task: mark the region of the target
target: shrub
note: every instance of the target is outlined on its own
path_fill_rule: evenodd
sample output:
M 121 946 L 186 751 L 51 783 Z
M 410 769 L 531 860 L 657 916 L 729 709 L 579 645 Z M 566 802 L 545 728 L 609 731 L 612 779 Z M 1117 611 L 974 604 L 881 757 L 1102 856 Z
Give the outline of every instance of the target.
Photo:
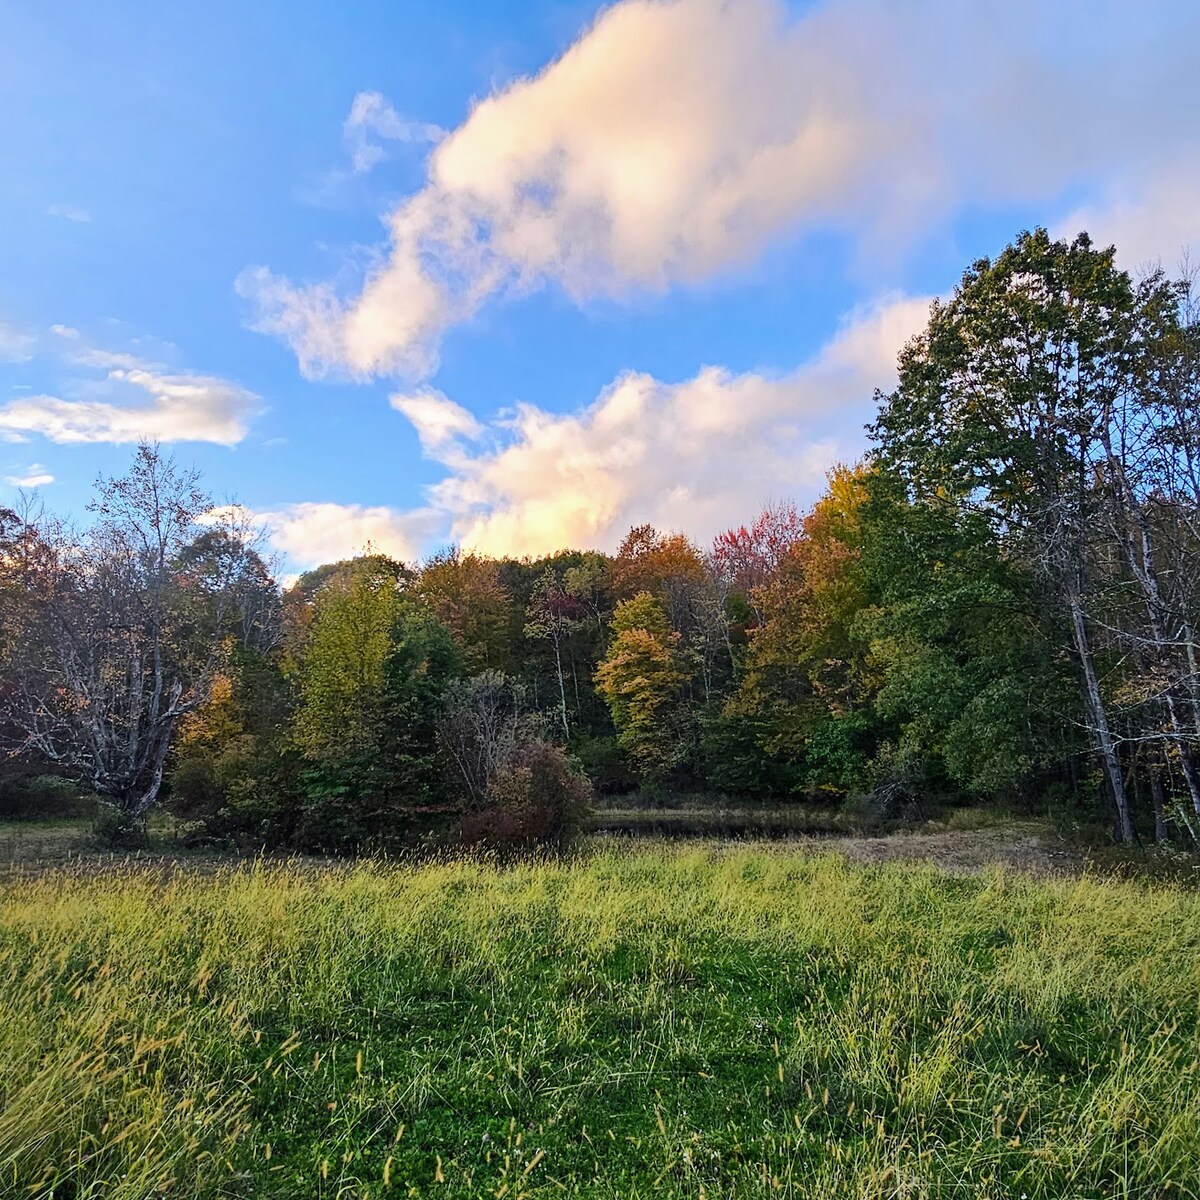
M 0 818 L 20 820 L 42 820 L 93 815 L 94 801 L 84 796 L 73 782 L 53 775 L 45 774 L 18 774 L 0 779 Z
M 494 774 L 490 784 L 486 806 L 463 814 L 454 831 L 453 840 L 466 845 L 479 845 L 502 849 L 519 849 L 542 845 L 562 851 L 578 836 L 588 811 L 591 789 L 585 777 L 560 748 L 540 742 L 515 751 L 508 763 Z
M 171 777 L 167 806 L 187 827 L 196 826 L 192 840 L 212 845 L 236 844 L 248 849 L 284 846 L 294 839 L 301 811 L 298 757 L 273 739 L 242 735 L 218 751 L 199 750 L 179 757 Z
M 134 817 L 111 804 L 105 803 L 100 806 L 92 831 L 95 841 L 103 847 L 118 849 L 141 849 L 149 846 L 149 837 L 144 821 Z
M 576 732 L 571 739 L 571 752 L 588 778 L 595 793 L 599 795 L 618 795 L 630 793 L 637 788 L 637 779 L 625 753 L 614 736 L 594 735 L 583 732 Z

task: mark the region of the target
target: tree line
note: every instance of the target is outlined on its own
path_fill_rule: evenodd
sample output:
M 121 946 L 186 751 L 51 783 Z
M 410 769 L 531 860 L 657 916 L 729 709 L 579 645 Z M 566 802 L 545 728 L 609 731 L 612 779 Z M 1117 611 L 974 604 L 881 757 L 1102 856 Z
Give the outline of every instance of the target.
M 489 558 L 453 547 L 414 567 L 375 553 L 317 568 L 281 590 L 235 508 L 216 508 L 195 475 L 147 444 L 124 476 L 99 481 L 86 527 L 67 526 L 30 500 L 0 514 L 0 793 L 16 809 L 49 780 L 77 780 L 101 798 L 114 836 L 134 836 L 155 804 L 170 805 L 195 840 L 343 851 L 437 841 L 561 844 L 576 832 L 590 793 L 669 787 L 832 803 L 892 789 L 957 804 L 1005 803 L 1106 815 L 1118 840 L 1200 842 L 1200 326 L 1190 281 L 1155 272 L 1135 280 L 1084 235 L 1060 242 L 1038 229 L 970 269 L 900 356 L 898 387 L 878 399 L 868 455 L 829 474 L 827 490 L 808 511 L 779 502 L 705 546 L 646 525 L 631 529 L 615 554 L 568 550 L 539 559 Z

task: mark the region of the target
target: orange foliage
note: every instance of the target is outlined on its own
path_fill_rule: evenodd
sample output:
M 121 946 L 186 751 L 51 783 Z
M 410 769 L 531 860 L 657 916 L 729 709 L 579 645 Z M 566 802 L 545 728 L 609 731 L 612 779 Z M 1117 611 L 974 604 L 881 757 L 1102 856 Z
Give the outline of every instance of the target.
M 611 587 L 616 600 L 629 599 L 641 593 L 660 594 L 671 584 L 680 582 L 700 584 L 706 579 L 706 568 L 701 551 L 683 534 L 661 534 L 650 524 L 635 527 L 627 534 L 610 566 Z

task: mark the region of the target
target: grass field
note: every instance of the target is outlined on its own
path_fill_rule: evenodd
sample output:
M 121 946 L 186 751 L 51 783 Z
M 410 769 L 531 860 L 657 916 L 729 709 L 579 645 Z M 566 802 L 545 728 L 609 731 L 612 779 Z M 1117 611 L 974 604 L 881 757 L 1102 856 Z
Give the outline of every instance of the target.
M 1200 896 L 1192 892 L 1088 878 L 1047 882 L 1000 871 L 956 878 L 919 865 L 866 866 L 784 848 L 659 847 L 599 850 L 568 864 L 309 867 L 265 866 L 226 870 L 67 870 L 10 878 L 0 885 L 0 1195 L 121 1200 L 162 1196 L 285 1197 L 890 1197 L 1167 1198 L 1200 1196 Z

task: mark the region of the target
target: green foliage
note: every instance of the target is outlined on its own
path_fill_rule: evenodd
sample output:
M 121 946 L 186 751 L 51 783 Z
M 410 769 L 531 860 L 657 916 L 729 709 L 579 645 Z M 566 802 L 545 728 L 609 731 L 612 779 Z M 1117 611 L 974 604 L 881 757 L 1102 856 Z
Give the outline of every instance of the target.
M 677 648 L 679 637 L 670 627 L 662 600 L 648 593 L 641 593 L 618 605 L 612 619 L 612 641 L 596 675 L 598 687 L 608 705 L 621 747 L 647 778 L 661 777 L 684 759 L 690 748 L 681 736 L 685 713 L 679 700 L 687 675 L 680 665 Z
M 870 787 L 873 761 L 876 747 L 876 722 L 872 713 L 860 711 L 854 711 L 831 717 L 812 728 L 805 750 L 805 762 L 807 781 L 810 787 L 817 788 L 828 786 L 847 793 L 863 790 Z
M 0 820 L 41 820 L 90 815 L 95 806 L 95 799 L 83 793 L 75 782 L 53 775 L 37 774 L 27 771 L 7 771 L 0 774 Z
M 443 775 L 436 760 L 437 724 L 446 692 L 459 670 L 459 653 L 450 632 L 431 612 L 377 579 L 368 577 L 352 581 L 345 592 L 333 591 L 320 598 L 301 678 L 302 710 L 297 726 L 306 764 L 302 773 L 303 801 L 297 837 L 301 846 L 317 849 L 346 850 L 405 843 L 425 828 L 424 815 L 444 806 Z M 336 719 L 344 720 L 345 734 L 338 738 Z
M 1197 1197 L 1195 1165 L 1200 1158 L 1200 1047 L 1192 982 L 1200 973 L 1197 893 L 1090 878 L 1043 882 L 998 871 L 964 879 L 919 866 L 854 866 L 837 857 L 730 848 L 597 853 L 564 862 L 445 861 L 410 870 L 369 864 L 331 870 L 263 865 L 223 872 L 71 871 L 8 880 L 0 890 L 0 1061 L 0 1177 L 5 1194 L 41 1200 L 155 1200 L 159 1197 L 537 1196 L 883 1198 Z
M 1143 360 L 1175 326 L 1175 290 L 1156 275 L 1139 286 L 1115 266 L 1115 248 L 1097 249 L 1085 233 L 1070 242 L 1053 240 L 1044 228 L 1022 234 L 993 261 L 984 257 L 971 266 L 947 303 L 933 303 L 928 328 L 900 354 L 900 387 L 884 397 L 874 431 L 882 463 L 901 474 L 921 499 L 938 496 L 983 514 L 1000 529 L 1046 534 L 1045 524 L 1062 521 L 1066 514 L 1054 506 L 1059 501 L 1092 512 L 1102 496 L 1079 486 L 1077 473 L 1110 419 L 1121 390 L 1136 385 Z
M 765 718 L 761 712 L 730 705 L 722 709 L 710 710 L 701 721 L 701 756 L 705 777 L 714 788 L 734 794 L 762 796 L 784 796 L 803 790 L 804 778 L 802 763 L 791 757 L 771 753 L 764 747 L 777 731 L 776 723 Z
M 593 734 L 577 730 L 573 735 L 570 744 L 570 753 L 580 765 L 596 793 L 600 795 L 618 795 L 634 790 L 637 785 L 637 780 L 625 753 L 615 736 L 608 734 Z
M 939 502 L 909 503 L 891 476 L 877 472 L 870 480 L 872 498 L 864 517 L 863 566 L 873 581 L 877 603 L 860 614 L 856 630 L 868 645 L 877 682 L 875 711 L 884 728 L 892 731 L 903 759 L 920 762 L 927 781 L 944 781 L 966 795 L 982 798 L 1010 797 L 1031 785 L 1043 770 L 1080 749 L 1074 724 L 1078 707 L 1072 664 L 1060 648 L 1065 638 L 1033 573 L 1007 551 L 982 515 Z
M 299 681 L 300 702 L 294 734 L 298 746 L 312 759 L 345 757 L 373 746 L 382 718 L 386 689 L 386 665 L 393 646 L 392 638 L 401 603 L 396 579 L 389 570 L 376 570 L 365 560 L 362 567 L 328 583 L 317 595 Z

